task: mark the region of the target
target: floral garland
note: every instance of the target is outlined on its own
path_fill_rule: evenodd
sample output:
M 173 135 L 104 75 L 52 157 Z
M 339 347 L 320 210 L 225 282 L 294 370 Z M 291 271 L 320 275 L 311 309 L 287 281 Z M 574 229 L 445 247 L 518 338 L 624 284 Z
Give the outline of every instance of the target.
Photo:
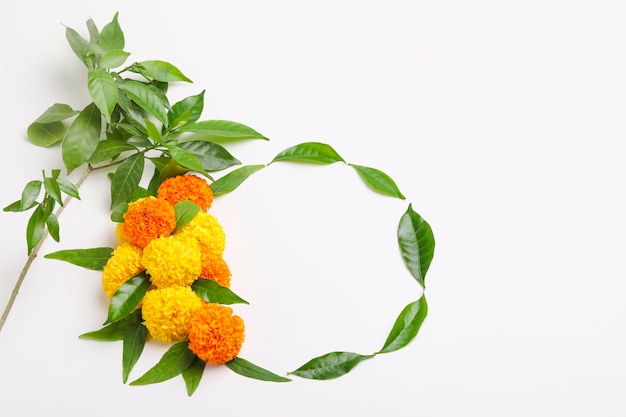
M 279 153 L 267 164 L 243 165 L 214 180 L 213 174 L 241 164 L 220 142 L 268 138 L 240 123 L 222 120 L 200 120 L 203 108 L 203 92 L 171 105 L 167 96 L 168 84 L 174 82 L 191 82 L 179 69 L 169 63 L 159 60 L 136 62 L 118 71 L 130 54 L 124 50 L 124 36 L 116 15 L 101 31 L 90 18 L 87 22 L 89 40 L 70 27 L 65 31 L 72 49 L 88 69 L 88 89 L 92 102 L 80 111 L 66 104 L 55 103 L 28 127 L 28 137 L 35 145 L 47 147 L 60 143 L 67 174 L 84 167 L 83 177 L 75 184 L 62 177 L 59 168 L 27 184 L 20 199 L 3 209 L 10 212 L 33 211 L 27 226 L 28 259 L 0 322 L 0 331 L 6 320 L 20 285 L 47 235 L 59 242 L 59 214 L 71 198 L 79 199 L 79 188 L 88 175 L 97 170 L 109 170 L 111 182 L 111 219 L 115 224 L 118 247 L 61 250 L 44 256 L 101 272 L 102 288 L 109 299 L 107 318 L 101 329 L 82 334 L 81 338 L 105 341 L 123 341 L 123 383 L 127 381 L 147 342 L 152 339 L 172 344 L 160 361 L 129 385 L 145 385 L 164 381 L 182 374 L 189 396 L 194 393 L 200 382 L 206 364 L 224 365 L 240 375 L 265 381 L 290 382 L 290 378 L 273 373 L 238 356 L 245 338 L 245 326 L 242 318 L 234 314 L 230 305 L 247 302 L 230 289 L 231 271 L 224 259 L 225 231 L 210 211 L 215 197 L 234 191 L 251 175 L 275 162 L 342 163 L 352 168 L 373 191 L 394 198 L 405 199 L 394 181 L 385 173 L 375 168 L 348 163 L 328 144 L 313 142 L 300 143 Z M 398 224 L 397 235 L 400 252 L 407 268 L 422 290 L 419 298 L 403 308 L 381 348 L 376 353 L 364 355 L 352 352 L 332 352 L 312 359 L 288 374 L 309 379 L 329 379 L 343 376 L 364 360 L 405 347 L 415 338 L 427 313 L 424 278 L 434 255 L 435 240 L 430 225 L 409 205 Z M 140 184 L 147 160 L 154 165 L 152 178 L 146 188 Z M 125 72 L 131 73 L 134 77 L 123 78 Z

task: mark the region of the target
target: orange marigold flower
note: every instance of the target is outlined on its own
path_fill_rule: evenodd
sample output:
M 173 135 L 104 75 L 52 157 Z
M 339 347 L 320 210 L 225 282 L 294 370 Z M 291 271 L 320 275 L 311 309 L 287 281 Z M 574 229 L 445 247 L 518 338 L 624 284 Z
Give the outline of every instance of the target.
M 204 211 L 208 210 L 213 201 L 213 192 L 206 180 L 192 174 L 187 174 L 169 178 L 162 182 L 158 189 L 157 194 L 158 198 L 164 199 L 173 205 L 179 202 L 187 200 L 191 201 L 200 207 Z
M 232 314 L 232 308 L 214 303 L 207 303 L 192 311 L 190 319 L 189 336 L 189 349 L 201 359 L 212 364 L 222 364 L 228 362 L 237 356 L 242 346 L 244 339 L 244 322 L 240 317 Z
M 102 279 L 102 286 L 105 293 L 111 298 L 123 283 L 144 270 L 144 268 L 141 264 L 140 260 L 142 255 L 142 249 L 137 246 L 127 242 L 121 244 L 113 251 L 112 255 L 107 262 L 103 270 Z
M 130 203 L 127 211 L 124 215 L 124 223 L 123 230 L 126 237 L 135 244 L 143 248 L 152 240 L 158 237 L 169 236 L 176 226 L 176 214 L 174 208 L 166 201 L 150 196 Z
M 200 308 L 204 302 L 200 297 L 196 295 L 190 287 L 177 286 L 151 290 L 147 292 L 143 299 L 142 309 L 143 323 L 153 338 L 161 341 L 168 342 L 179 341 L 184 339 L 188 336 L 191 315 L 194 310 Z
M 225 260 L 221 256 L 210 253 L 208 254 L 203 254 L 202 259 L 202 269 L 200 275 L 201 278 L 206 278 L 214 280 L 219 284 L 225 287 L 230 287 L 231 272 Z
M 151 281 L 156 287 L 161 288 L 172 286 L 187 286 L 192 284 L 200 275 L 202 268 L 202 259 L 200 245 L 197 240 L 189 237 L 174 235 L 173 236 L 156 238 L 149 242 L 144 249 L 141 259 L 141 263 L 151 277 Z
M 203 254 L 207 254 L 211 253 L 217 255 L 222 255 L 225 248 L 225 234 L 221 226 L 215 217 L 205 212 L 200 211 L 191 222 L 180 229 L 175 235 L 195 237 L 200 243 Z

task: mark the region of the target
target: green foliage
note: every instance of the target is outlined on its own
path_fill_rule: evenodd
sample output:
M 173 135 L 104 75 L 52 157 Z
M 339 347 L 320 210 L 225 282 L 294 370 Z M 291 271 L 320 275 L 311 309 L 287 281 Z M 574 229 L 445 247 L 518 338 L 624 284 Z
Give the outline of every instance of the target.
M 237 295 L 230 289 L 219 284 L 213 280 L 210 279 L 200 278 L 193 283 L 191 288 L 202 299 L 208 302 L 224 304 L 236 304 L 240 303 L 245 304 L 249 304 L 249 303 Z
M 143 298 L 151 284 L 149 275 L 141 273 L 123 283 L 115 293 L 109 302 L 108 315 L 105 325 L 127 317 L 139 304 Z
M 342 376 L 349 372 L 359 363 L 367 359 L 374 357 L 374 355 L 362 355 L 357 353 L 347 352 L 332 352 L 322 356 L 314 358 L 303 365 L 299 368 L 289 373 L 303 378 L 321 380 L 333 379 Z
M 192 365 L 196 357 L 187 347 L 189 341 L 182 341 L 171 346 L 156 365 L 149 369 L 146 373 L 136 380 L 130 383 L 130 385 L 144 385 L 162 382 L 180 375 Z
M 237 357 L 226 363 L 226 366 L 234 372 L 240 375 L 250 378 L 264 381 L 277 382 L 290 382 L 291 379 L 283 377 L 256 365 L 242 358 Z
M 50 259 L 55 259 L 71 263 L 78 266 L 92 270 L 102 271 L 113 253 L 113 248 L 105 247 L 98 247 L 98 248 L 64 250 L 62 250 L 47 254 L 43 257 Z
M 429 224 L 417 213 L 413 209 L 410 203 L 407 210 L 400 220 L 397 233 L 398 242 L 403 259 L 407 268 L 413 276 L 423 288 L 425 285 L 425 276 L 434 255 L 435 242 L 433 233 Z

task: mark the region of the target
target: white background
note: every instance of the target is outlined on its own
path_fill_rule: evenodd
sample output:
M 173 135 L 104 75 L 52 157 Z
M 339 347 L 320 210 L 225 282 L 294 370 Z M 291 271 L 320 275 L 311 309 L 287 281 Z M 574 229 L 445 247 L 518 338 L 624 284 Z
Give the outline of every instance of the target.
M 195 83 L 172 87 L 173 101 L 206 90 L 205 119 L 230 119 L 249 125 L 272 139 L 233 146 L 232 151 L 244 164 L 266 163 L 283 148 L 308 140 L 329 143 L 349 162 L 377 167 L 394 178 L 407 198 L 406 202 L 373 194 L 346 165 L 316 166 L 273 165 L 252 176 L 236 193 L 216 199 L 213 209 L 228 235 L 226 257 L 233 271 L 232 288 L 252 304 L 234 308 L 246 321 L 247 338 L 240 356 L 283 375 L 315 356 L 339 349 L 366 354 L 379 350 L 401 307 L 419 296 L 419 288 L 401 263 L 395 238 L 396 224 L 409 203 L 432 225 L 438 246 L 426 281 L 429 315 L 416 339 L 405 349 L 364 362 L 345 377 L 330 381 L 294 380 L 287 384 L 265 383 L 241 377 L 224 368 L 208 369 L 195 395 L 188 399 L 182 378 L 147 387 L 130 387 L 121 382 L 121 344 L 78 340 L 78 334 L 99 328 L 107 313 L 98 273 L 40 257 L 34 262 L 0 337 L 0 415 L 8 417 L 43 415 L 83 416 L 166 415 L 175 412 L 227 416 L 260 415 L 289 416 L 402 415 L 439 416 L 626 416 L 625 189 L 626 6 L 620 1 L 347 1 L 110 1 L 106 2 L 22 0 L 0 15 L 1 57 L 2 207 L 18 199 L 25 183 L 40 176 L 41 169 L 62 168 L 59 148 L 41 149 L 28 143 L 25 128 L 49 106 L 59 101 L 80 109 L 88 103 L 85 69 L 66 44 L 64 24 L 86 35 L 85 21 L 90 17 L 102 28 L 118 10 L 131 60 L 162 59 L 177 65 Z M 109 221 L 107 179 L 101 172 L 88 178 L 81 190 L 82 201 L 72 201 L 61 217 L 61 242 L 46 241 L 41 254 L 64 249 L 114 245 L 113 224 Z M 0 214 L 1 246 L 0 302 L 3 308 L 26 258 L 26 214 Z M 156 362 L 167 346 L 149 344 L 130 378 L 138 377 Z

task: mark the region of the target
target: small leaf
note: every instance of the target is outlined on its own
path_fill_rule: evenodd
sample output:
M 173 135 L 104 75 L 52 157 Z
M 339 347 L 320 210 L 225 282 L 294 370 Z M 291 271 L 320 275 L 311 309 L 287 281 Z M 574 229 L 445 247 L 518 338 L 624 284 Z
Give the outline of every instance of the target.
M 215 281 L 210 279 L 200 278 L 195 281 L 192 285 L 191 288 L 199 297 L 208 302 L 213 303 L 217 303 L 226 305 L 235 304 L 249 304 L 248 302 L 237 295 L 230 289 L 219 284 Z
M 42 123 L 34 122 L 27 128 L 27 135 L 29 139 L 34 145 L 42 147 L 49 147 L 61 141 L 66 133 L 66 126 L 61 122 Z
M 403 215 L 399 223 L 397 234 L 398 241 L 402 257 L 407 268 L 420 285 L 424 288 L 425 282 L 425 276 L 434 255 L 435 241 L 430 225 L 417 213 L 413 209 L 410 203 L 407 210 Z
M 104 26 L 100 33 L 98 44 L 104 51 L 119 50 L 123 49 L 125 45 L 125 41 L 123 31 L 122 31 L 118 21 L 118 17 L 119 13 L 115 13 L 114 17 L 111 22 Z
M 61 241 L 60 240 L 60 231 L 58 219 L 54 213 L 50 213 L 46 218 L 46 225 L 50 234 L 50 236 L 57 242 Z
M 175 204 L 174 208 L 176 215 L 176 225 L 175 229 L 172 233 L 176 232 L 186 225 L 189 224 L 198 213 L 201 209 L 201 208 L 189 200 L 185 200 Z
M 79 35 L 77 31 L 71 28 L 67 27 L 66 30 L 66 38 L 71 48 L 78 58 L 86 65 L 88 65 L 87 55 L 90 50 L 90 43 Z
M 215 171 L 219 171 L 235 165 L 241 164 L 241 162 L 235 158 L 221 145 L 209 142 L 199 141 L 187 141 L 178 143 L 178 147 L 196 156 L 205 170 L 210 172 Z
M 189 96 L 173 105 L 170 113 L 168 113 L 168 118 L 172 127 L 175 128 L 182 123 L 193 123 L 197 121 L 201 115 L 204 107 L 204 97 L 205 91 L 203 90 L 200 94 L 193 96 Z
M 38 205 L 37 207 L 30 217 L 27 226 L 26 236 L 27 240 L 28 254 L 30 254 L 35 246 L 40 242 L 43 236 L 45 229 L 45 221 L 46 217 L 42 205 Z
M 103 270 L 106 264 L 111 257 L 113 252 L 113 248 L 105 247 L 96 247 L 98 248 L 80 249 L 62 250 L 51 253 L 45 255 L 44 258 L 64 261 L 87 269 L 99 271 Z
M 168 62 L 156 60 L 150 60 L 148 61 L 143 61 L 138 63 L 140 66 L 140 72 L 148 78 L 164 82 L 175 82 L 179 81 L 188 82 L 193 82 L 188 78 L 177 68 Z
M 155 164 L 160 172 L 159 179 L 162 183 L 165 179 L 185 174 L 189 171 L 189 169 L 181 166 L 174 160 L 170 158 L 165 158 L 157 160 L 153 159 L 152 160 Z M 157 165 L 166 160 L 169 161 L 161 168 Z
M 261 164 L 259 165 L 253 165 L 243 166 L 230 172 L 222 177 L 210 184 L 214 195 L 220 195 L 230 193 L 237 188 L 250 176 L 254 173 L 265 167 L 266 166 Z
M 308 362 L 296 370 L 288 373 L 304 378 L 319 380 L 324 380 L 336 378 L 348 373 L 359 363 L 364 360 L 374 357 L 374 355 L 361 355 L 356 353 L 346 352 L 333 352 L 313 359 Z
M 98 29 L 94 21 L 91 18 L 87 20 L 86 25 L 88 29 L 90 36 L 90 42 L 93 43 L 97 43 L 99 39 L 100 34 Z
M 110 73 L 103 69 L 88 70 L 88 89 L 90 96 L 95 104 L 101 112 L 108 124 L 111 122 L 111 115 L 118 99 L 118 87 Z
M 126 331 L 129 327 L 134 326 L 136 322 L 141 322 L 141 310 L 136 310 L 125 318 L 110 324 L 98 330 L 85 333 L 80 335 L 79 338 L 102 341 L 118 341 L 124 339 Z
M 181 374 L 190 366 L 196 357 L 192 351 L 188 349 L 188 341 L 182 341 L 170 347 L 157 364 L 150 369 L 142 376 L 138 379 L 130 383 L 131 386 L 144 385 L 162 382 Z
M 351 164 L 348 164 L 353 167 L 365 183 L 373 190 L 381 194 L 405 200 L 405 196 L 401 193 L 396 184 L 388 175 L 381 171 L 374 168 Z
M 117 169 L 111 181 L 111 209 L 121 204 L 128 203 L 134 191 L 137 187 L 142 177 L 144 169 L 145 163 L 144 155 L 139 153 L 129 157 L 122 162 Z
M 21 211 L 23 211 L 32 206 L 32 205 L 36 200 L 38 198 L 41 191 L 42 182 L 38 180 L 33 180 L 26 184 L 21 196 Z
M 229 369 L 240 375 L 258 380 L 274 382 L 290 382 L 291 379 L 278 375 L 254 364 L 242 358 L 236 357 L 225 364 Z
M 90 163 L 97 163 L 112 159 L 118 156 L 123 152 L 136 150 L 135 147 L 122 140 L 112 139 L 107 139 L 99 142 L 95 151 L 89 160 Z
M 44 186 L 46 193 L 62 206 L 63 203 L 60 186 L 56 179 L 49 177 L 44 177 Z
M 129 325 L 125 331 L 123 341 L 122 369 L 123 379 L 123 383 L 126 383 L 131 372 L 141 355 L 145 346 L 146 339 L 148 332 L 147 328 L 141 323 L 141 314 L 137 315 L 130 315 L 136 319 Z
M 101 121 L 101 116 L 100 112 L 94 103 L 91 103 L 79 114 L 70 126 L 66 134 L 62 144 L 62 155 L 68 174 L 88 160 L 96 149 L 100 137 Z
M 378 353 L 389 353 L 401 349 L 410 343 L 417 334 L 427 314 L 428 308 L 424 294 L 420 299 L 408 304 L 402 311 L 398 317 L 382 349 Z
M 205 369 L 206 363 L 198 357 L 195 357 L 193 361 L 187 369 L 182 372 L 182 375 L 186 385 L 188 396 L 192 396 L 195 391 L 199 385 Z
M 253 129 L 247 126 L 237 122 L 222 120 L 208 120 L 187 124 L 181 127 L 178 131 L 185 132 L 192 132 L 200 134 L 196 140 L 201 140 L 213 142 L 223 140 L 229 141 L 238 140 L 257 139 L 270 140 Z
M 128 80 L 119 86 L 137 105 L 148 113 L 152 115 L 164 125 L 168 123 L 166 110 L 167 104 L 162 101 L 159 95 L 158 95 L 149 87 L 147 85 L 137 81 L 132 80 Z
M 144 273 L 140 273 L 122 284 L 110 300 L 108 312 L 108 317 L 104 324 L 108 324 L 124 318 L 135 309 L 143 298 L 151 284 L 150 281 L 150 277 Z
M 160 132 L 158 128 L 151 121 L 146 119 L 145 122 L 147 132 L 149 137 L 155 141 L 156 142 L 160 142 L 162 141 L 162 137 Z
M 99 63 L 98 67 L 101 69 L 111 69 L 116 68 L 122 65 L 127 59 L 131 54 L 122 50 L 112 50 L 105 53 L 102 57 Z
M 69 105 L 60 103 L 56 103 L 51 106 L 40 116 L 35 120 L 36 123 L 47 124 L 62 121 L 76 115 L 80 112 L 72 109 Z
M 282 161 L 304 162 L 308 162 L 324 164 L 329 164 L 337 162 L 344 162 L 343 158 L 329 145 L 317 142 L 306 142 L 288 148 L 279 153 L 271 162 Z
M 38 203 L 34 202 L 29 206 L 25 208 L 22 208 L 22 200 L 18 200 L 5 207 L 3 210 L 5 212 L 22 212 L 30 209 L 36 206 Z

